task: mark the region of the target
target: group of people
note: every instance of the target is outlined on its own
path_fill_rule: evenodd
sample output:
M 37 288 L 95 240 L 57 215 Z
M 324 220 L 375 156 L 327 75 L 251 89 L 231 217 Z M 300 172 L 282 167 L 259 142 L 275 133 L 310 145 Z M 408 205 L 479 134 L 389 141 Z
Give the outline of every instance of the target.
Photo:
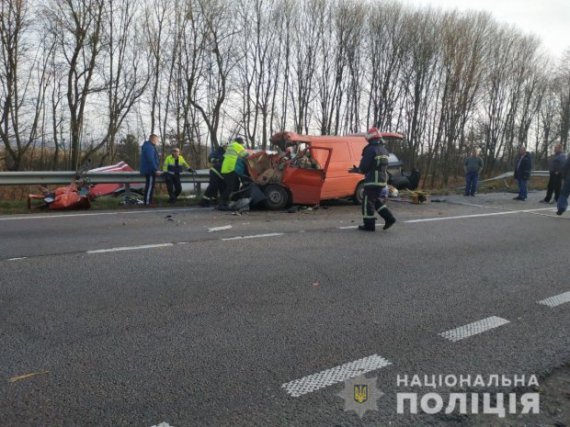
M 366 135 L 368 145 L 364 148 L 360 165 L 351 172 L 364 174 L 364 192 L 362 200 L 362 211 L 363 223 L 358 229 L 365 231 L 375 231 L 376 213 L 385 220 L 383 229 L 389 229 L 397 220 L 383 202 L 381 195 L 387 185 L 388 175 L 387 171 L 389 155 L 378 128 L 371 128 Z M 219 198 L 218 209 L 226 211 L 231 194 L 240 189 L 240 177 L 247 175 L 245 159 L 248 155 L 243 138 L 237 137 L 231 143 L 214 149 L 208 158 L 211 165 L 209 184 L 199 205 L 206 207 Z M 156 176 L 164 174 L 169 196 L 169 202 L 174 203 L 181 192 L 180 172 L 192 169 L 181 155 L 179 148 L 173 148 L 160 169 L 159 156 L 156 146 L 160 138 L 154 133 L 142 144 L 140 173 L 145 176 L 144 204 L 149 206 L 152 202 Z M 553 196 L 557 206 L 557 214 L 561 215 L 567 210 L 570 193 L 570 158 L 564 153 L 561 143 L 554 146 L 554 155 L 549 162 L 550 174 L 546 196 L 541 202 L 550 203 Z M 525 146 L 521 146 L 515 162 L 514 177 L 517 181 L 519 193 L 513 200 L 526 201 L 528 196 L 528 183 L 532 169 L 532 159 Z M 464 167 L 466 183 L 464 196 L 476 196 L 479 176 L 485 164 L 475 148 L 464 161 Z M 312 167 L 310 158 L 306 167 Z
M 243 160 L 248 154 L 244 146 L 244 138 L 238 137 L 226 146 L 222 146 L 214 150 L 209 157 L 210 167 L 210 181 L 207 189 L 204 194 L 200 205 L 206 207 L 220 194 L 220 209 L 226 209 L 231 193 L 237 191 L 240 185 L 239 176 L 244 174 L 245 164 Z M 189 165 L 180 153 L 180 149 L 176 147 L 172 148 L 171 153 L 166 157 L 161 170 L 157 145 L 160 140 L 157 134 L 152 134 L 143 144 L 141 150 L 140 173 L 145 177 L 144 200 L 144 205 L 151 205 L 157 176 L 163 175 L 165 180 L 169 196 L 169 203 L 175 203 L 182 190 L 180 177 L 181 173 L 187 170 L 192 171 Z
M 557 205 L 557 214 L 561 215 L 568 209 L 568 198 L 570 195 L 570 158 L 564 153 L 562 144 L 556 144 L 554 148 L 554 154 L 549 160 L 549 179 L 545 198 L 541 200 L 541 203 L 551 203 L 553 195 L 553 200 Z M 514 200 L 521 201 L 526 201 L 528 196 L 528 180 L 530 179 L 532 170 L 532 160 L 530 155 L 525 146 L 521 146 L 515 160 L 514 171 L 514 178 L 517 182 L 519 191 Z M 466 184 L 465 189 L 465 196 L 474 196 L 477 190 L 478 178 L 482 170 L 484 165 L 483 161 L 479 155 L 478 150 L 474 149 L 469 157 L 464 160 L 464 168 Z
M 180 177 L 180 173 L 186 170 L 192 170 L 187 162 L 180 153 L 180 149 L 177 147 L 172 148 L 170 153 L 165 159 L 161 171 L 158 151 L 156 147 L 159 141 L 158 135 L 152 134 L 147 141 L 144 142 L 141 149 L 140 172 L 145 177 L 144 200 L 144 205 L 152 205 L 155 184 L 157 176 L 164 175 L 164 177 L 169 196 L 169 203 L 175 203 L 182 190 Z

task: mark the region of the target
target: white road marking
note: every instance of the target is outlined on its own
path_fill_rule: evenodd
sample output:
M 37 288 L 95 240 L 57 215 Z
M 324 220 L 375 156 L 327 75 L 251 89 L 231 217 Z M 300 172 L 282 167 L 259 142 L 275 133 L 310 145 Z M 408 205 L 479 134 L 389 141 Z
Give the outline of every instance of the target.
M 570 291 L 554 296 L 550 297 L 540 301 L 538 301 L 538 305 L 539 304 L 545 305 L 552 308 L 562 304 L 570 302 Z
M 252 235 L 244 236 L 239 236 L 228 238 L 224 238 L 220 240 L 224 241 L 229 241 L 247 239 L 265 238 L 270 237 L 275 237 L 284 235 L 284 233 L 269 233 L 267 234 Z
M 476 335 L 501 326 L 511 322 L 507 320 L 496 316 L 492 316 L 487 318 L 438 334 L 442 337 L 454 342 Z
M 507 215 L 521 213 L 531 213 L 535 212 L 548 210 L 552 211 L 552 208 L 541 208 L 539 209 L 520 210 L 514 211 L 508 211 L 489 213 L 481 214 L 463 215 L 457 216 L 439 217 L 429 218 L 410 220 L 402 221 L 405 223 L 416 223 L 429 222 L 449 220 L 462 219 L 473 218 L 494 216 L 503 215 Z
M 89 250 L 85 253 L 90 254 L 94 254 L 107 253 L 125 251 L 137 250 L 157 248 L 168 247 L 173 246 L 173 243 L 165 243 L 161 244 L 153 244 L 136 246 L 126 247 L 121 247 L 105 249 L 93 250 Z
M 13 258 L 7 259 L 7 261 L 15 261 L 27 259 L 27 257 L 17 257 Z
M 360 376 L 372 371 L 377 370 L 392 364 L 391 362 L 376 354 L 354 361 L 314 374 L 283 384 L 281 387 L 285 389 L 287 393 L 293 397 L 298 397 L 346 380 L 352 378 Z
M 338 228 L 341 230 L 356 229 L 359 227 L 356 225 L 352 226 L 344 226 Z
M 227 230 L 232 228 L 232 225 L 228 225 L 224 226 L 210 228 L 209 227 L 208 232 L 215 232 L 220 231 Z
M 168 213 L 175 214 L 181 212 L 201 211 L 199 208 L 194 208 L 162 209 L 150 209 L 145 209 L 129 211 L 87 213 L 67 214 L 34 215 L 16 216 L 0 216 L 0 221 L 30 220 L 45 219 L 53 219 L 62 218 L 81 217 L 99 216 L 120 215 L 144 214 L 161 213 Z

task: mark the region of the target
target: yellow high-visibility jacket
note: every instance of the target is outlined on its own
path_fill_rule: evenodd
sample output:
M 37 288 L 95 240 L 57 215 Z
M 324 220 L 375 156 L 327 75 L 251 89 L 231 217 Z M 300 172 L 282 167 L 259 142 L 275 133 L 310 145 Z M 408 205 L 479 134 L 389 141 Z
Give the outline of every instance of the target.
M 245 158 L 248 154 L 244 147 L 238 142 L 234 142 L 229 145 L 225 152 L 221 170 L 221 174 L 227 174 L 235 171 L 237 161 L 239 157 Z
M 174 174 L 182 172 L 184 168 L 189 168 L 190 166 L 180 154 L 176 160 L 172 154 L 166 157 L 163 166 L 163 171 L 172 174 Z M 175 163 L 178 159 L 178 165 Z

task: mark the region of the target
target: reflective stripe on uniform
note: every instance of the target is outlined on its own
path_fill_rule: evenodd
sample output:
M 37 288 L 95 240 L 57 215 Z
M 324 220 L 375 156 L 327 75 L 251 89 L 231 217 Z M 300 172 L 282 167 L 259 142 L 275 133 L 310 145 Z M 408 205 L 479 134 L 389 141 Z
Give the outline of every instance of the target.
M 223 175 L 215 168 L 211 168 L 210 171 L 214 172 L 220 179 L 223 179 Z

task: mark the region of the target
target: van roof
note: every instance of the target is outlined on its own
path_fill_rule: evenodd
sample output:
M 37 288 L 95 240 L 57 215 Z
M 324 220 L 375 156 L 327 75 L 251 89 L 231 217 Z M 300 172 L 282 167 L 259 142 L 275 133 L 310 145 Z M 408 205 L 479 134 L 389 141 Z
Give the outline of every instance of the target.
M 341 141 L 344 139 L 351 139 L 360 137 L 364 138 L 365 134 L 354 134 L 342 136 L 324 135 L 319 136 L 305 135 L 301 135 L 294 132 L 286 131 L 277 133 L 271 136 L 270 140 L 272 144 L 277 145 L 292 142 L 304 142 L 309 143 L 315 140 L 326 138 L 331 142 L 335 142 L 335 140 Z M 384 138 L 405 139 L 403 134 L 391 132 L 382 132 L 381 135 Z

